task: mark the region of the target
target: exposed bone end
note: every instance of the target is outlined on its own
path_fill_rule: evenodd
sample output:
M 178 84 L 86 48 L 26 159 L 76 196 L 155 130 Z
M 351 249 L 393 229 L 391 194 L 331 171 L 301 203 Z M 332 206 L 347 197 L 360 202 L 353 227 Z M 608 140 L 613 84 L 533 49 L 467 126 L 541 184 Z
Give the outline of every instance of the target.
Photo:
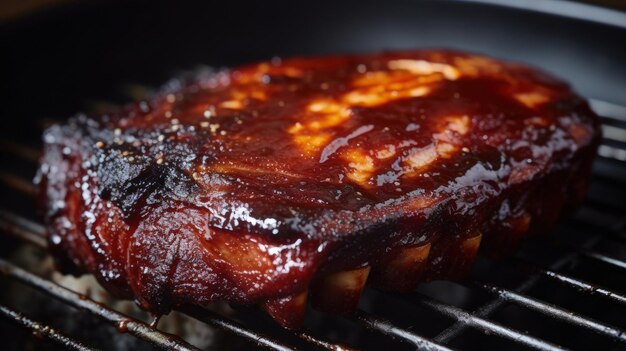
M 437 246 L 435 246 L 434 251 L 430 256 L 429 260 L 428 275 L 426 280 L 435 279 L 448 279 L 452 280 L 461 279 L 466 276 L 469 271 L 476 256 L 481 243 L 482 237 L 482 233 L 476 233 L 476 235 L 458 240 L 453 240 L 440 246 L 437 251 Z
M 369 280 L 374 286 L 387 290 L 403 292 L 408 292 L 414 290 L 421 278 L 427 265 L 431 244 L 427 244 L 413 247 L 402 247 L 392 253 L 378 265 L 373 268 Z
M 313 307 L 318 310 L 329 313 L 336 314 L 351 314 L 356 308 L 362 291 L 364 287 L 370 272 L 370 267 L 363 267 L 354 270 L 332 273 L 322 278 L 314 284 L 311 295 Z
M 463 240 L 461 244 L 461 251 L 469 256 L 470 255 L 476 255 L 480 245 L 482 237 L 482 233 L 478 233 L 476 236 Z
M 469 270 L 478 252 L 482 239 L 482 234 L 477 232 L 477 235 L 466 239 L 461 242 L 460 249 L 460 256 L 457 262 L 457 267 L 459 271 L 460 276 L 465 276 Z
M 289 329 L 296 329 L 300 328 L 304 320 L 308 293 L 305 290 L 304 292 L 281 298 L 267 300 L 261 304 L 261 308 L 267 312 L 274 320 L 282 326 Z
M 508 256 L 517 249 L 522 240 L 528 233 L 532 217 L 529 213 L 525 213 L 520 216 L 512 218 L 502 222 L 498 222 L 497 226 L 489 230 L 490 234 L 483 242 L 480 249 L 482 254 L 493 259 L 500 259 Z

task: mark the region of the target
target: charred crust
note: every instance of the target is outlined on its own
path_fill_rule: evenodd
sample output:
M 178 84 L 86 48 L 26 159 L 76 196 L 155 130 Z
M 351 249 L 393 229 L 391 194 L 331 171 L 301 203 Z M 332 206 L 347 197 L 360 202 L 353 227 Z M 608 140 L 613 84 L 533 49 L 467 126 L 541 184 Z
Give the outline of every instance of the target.
M 296 329 L 303 318 L 309 288 L 312 304 L 324 310 L 347 314 L 355 307 L 365 282 L 387 290 L 407 291 L 423 280 L 460 278 L 468 271 L 477 252 L 494 258 L 514 250 L 524 237 L 548 232 L 564 209 L 577 205 L 584 196 L 600 134 L 598 118 L 567 84 L 538 70 L 481 56 L 456 52 L 424 51 L 269 61 L 174 82 L 148 100 L 102 116 L 79 116 L 44 132 L 45 149 L 39 173 L 40 204 L 48 230 L 52 250 L 66 271 L 92 273 L 110 290 L 123 297 L 134 297 L 143 307 L 162 314 L 179 304 L 205 304 L 220 298 L 233 303 L 259 304 L 281 324 Z

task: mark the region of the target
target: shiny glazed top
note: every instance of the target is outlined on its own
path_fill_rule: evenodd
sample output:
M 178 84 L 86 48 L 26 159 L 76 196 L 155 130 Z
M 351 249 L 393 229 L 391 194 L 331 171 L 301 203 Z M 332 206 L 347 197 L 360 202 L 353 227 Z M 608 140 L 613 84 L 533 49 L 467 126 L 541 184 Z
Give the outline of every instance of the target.
M 444 51 L 420 51 L 403 53 L 274 60 L 217 73 L 185 83 L 174 82 L 169 90 L 120 112 L 95 119 L 78 118 L 73 121 L 86 137 L 79 139 L 85 149 L 97 150 L 90 156 L 88 168 L 97 175 L 99 194 L 117 205 L 129 219 L 168 198 L 210 211 L 210 226 L 218 230 L 239 231 L 279 238 L 294 234 L 324 238 L 337 238 L 400 218 L 421 216 L 436 204 L 447 202 L 459 215 L 470 215 L 475 205 L 498 196 L 505 187 L 563 168 L 579 149 L 592 143 L 597 123 L 587 105 L 561 81 L 533 69 L 480 56 Z

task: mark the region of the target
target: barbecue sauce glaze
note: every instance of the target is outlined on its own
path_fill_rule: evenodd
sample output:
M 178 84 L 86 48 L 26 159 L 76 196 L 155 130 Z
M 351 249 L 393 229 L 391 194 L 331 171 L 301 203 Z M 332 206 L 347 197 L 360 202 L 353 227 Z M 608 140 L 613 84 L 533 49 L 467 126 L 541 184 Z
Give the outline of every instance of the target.
M 150 99 L 104 115 L 75 117 L 65 124 L 53 126 L 44 133 L 45 151 L 38 178 L 51 247 L 65 272 L 90 272 L 115 295 L 136 299 L 141 306 L 159 314 L 186 303 L 203 305 L 220 298 L 233 303 L 258 304 L 286 328 L 300 325 L 308 297 L 319 310 L 346 314 L 355 307 L 365 282 L 386 290 L 409 291 L 421 280 L 461 278 L 479 249 L 488 256 L 502 256 L 514 249 L 523 237 L 548 231 L 564 208 L 579 203 L 584 195 L 599 135 L 598 120 L 587 104 L 562 81 L 531 68 L 476 55 L 446 51 L 417 51 L 366 55 L 280 59 L 173 81 Z

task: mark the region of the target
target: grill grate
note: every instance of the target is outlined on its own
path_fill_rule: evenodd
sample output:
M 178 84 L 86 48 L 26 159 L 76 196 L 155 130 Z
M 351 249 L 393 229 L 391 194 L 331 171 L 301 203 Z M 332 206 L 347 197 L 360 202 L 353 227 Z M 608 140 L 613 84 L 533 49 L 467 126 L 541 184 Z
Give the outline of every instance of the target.
M 621 257 L 626 249 L 625 220 L 626 210 L 593 191 L 601 186 L 609 190 L 625 185 L 623 178 L 606 176 L 607 172 L 596 171 L 589 198 L 578 215 L 567 222 L 582 233 L 585 239 L 575 244 L 557 241 L 551 246 L 543 240 L 542 245 L 561 254 L 554 260 L 542 264 L 517 256 L 506 261 L 517 267 L 505 269 L 513 276 L 526 271 L 525 278 L 516 280 L 515 288 L 506 288 L 492 280 L 489 274 L 483 274 L 466 282 L 454 283 L 473 292 L 482 292 L 491 298 L 472 309 L 440 301 L 420 292 L 407 295 L 383 295 L 387 299 L 397 300 L 432 311 L 450 320 L 445 327 L 433 336 L 404 327 L 377 314 L 361 310 L 345 319 L 351 323 L 423 350 L 452 350 L 455 339 L 472 329 L 507 340 L 519 346 L 540 350 L 563 350 L 567 347 L 500 322 L 495 316 L 502 310 L 514 305 L 580 329 L 590 331 L 603 338 L 616 347 L 626 347 L 626 331 L 603 321 L 581 315 L 564 306 L 533 297 L 528 293 L 548 281 L 557 283 L 572 293 L 599 298 L 612 305 L 626 307 L 626 292 L 604 287 L 599 283 L 567 272 L 574 265 L 585 267 L 591 264 L 622 271 L 626 269 L 626 262 Z M 4 259 L 0 259 L 0 273 L 66 304 L 96 316 L 114 325 L 120 330 L 146 341 L 163 350 L 199 350 L 183 340 L 158 330 L 155 326 L 124 314 L 32 273 Z M 279 350 L 292 350 L 302 348 L 337 350 L 353 349 L 352 347 L 324 340 L 310 332 L 282 332 L 284 337 L 268 336 L 262 331 L 208 310 L 184 305 L 180 310 L 187 315 L 266 349 Z M 626 165 L 626 107 L 592 99 L 592 107 L 603 115 L 605 137 L 598 153 L 600 161 L 609 165 L 609 169 L 625 172 Z M 44 229 L 42 225 L 3 208 L 0 212 L 0 231 L 37 248 L 45 249 Z M 7 306 L 0 305 L 0 316 L 28 329 L 36 336 L 74 350 L 92 350 L 82 342 L 67 336 L 44 323 L 33 321 Z M 0 179 L 3 185 L 27 196 L 32 196 L 35 192 L 30 182 L 16 174 L 18 170 L 0 170 Z M 25 162 L 37 161 L 38 151 L 10 141 L 1 141 L 0 146 L 3 153 L 9 153 Z M 611 241 L 615 254 L 608 254 L 598 248 L 603 241 Z M 301 344 L 294 345 L 293 340 L 299 340 Z
M 5 306 L 0 305 L 0 315 L 5 318 L 10 320 L 32 331 L 33 335 L 49 340 L 64 346 L 68 349 L 80 351 L 89 351 L 96 349 L 86 346 L 80 342 L 66 336 L 54 329 L 38 322 L 36 322 Z

